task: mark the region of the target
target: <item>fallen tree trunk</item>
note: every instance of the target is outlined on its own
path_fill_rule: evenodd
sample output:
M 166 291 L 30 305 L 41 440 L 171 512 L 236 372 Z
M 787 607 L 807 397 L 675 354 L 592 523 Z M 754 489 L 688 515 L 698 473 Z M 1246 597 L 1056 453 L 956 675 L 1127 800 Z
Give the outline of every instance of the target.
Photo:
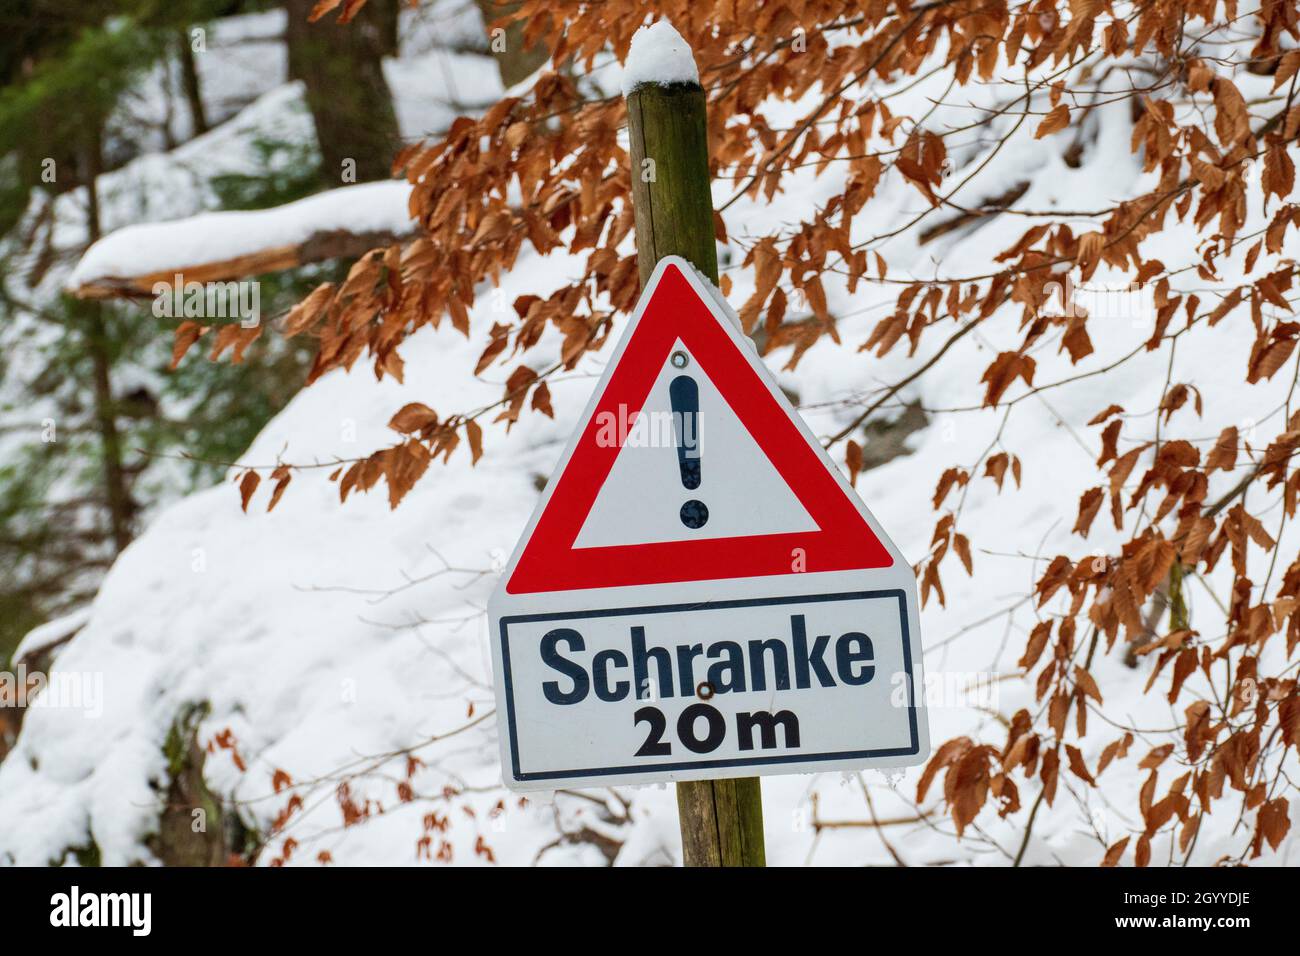
M 372 249 L 408 239 L 414 232 L 402 234 L 387 232 L 352 233 L 344 229 L 313 233 L 303 242 L 257 250 L 234 258 L 186 265 L 159 271 L 129 276 L 101 276 L 71 288 L 72 295 L 84 299 L 153 297 L 157 283 L 174 286 L 179 274 L 181 281 L 203 283 L 234 280 L 281 271 L 336 258 L 356 259 Z
M 108 234 L 87 249 L 67 280 L 67 290 L 81 299 L 155 296 L 161 282 L 169 289 L 180 283 L 212 283 L 243 279 L 333 259 L 355 259 L 375 248 L 401 241 L 415 234 L 418 226 L 409 213 L 410 185 L 406 182 L 391 180 L 342 187 L 269 209 L 205 212 L 175 220 L 127 225 Z

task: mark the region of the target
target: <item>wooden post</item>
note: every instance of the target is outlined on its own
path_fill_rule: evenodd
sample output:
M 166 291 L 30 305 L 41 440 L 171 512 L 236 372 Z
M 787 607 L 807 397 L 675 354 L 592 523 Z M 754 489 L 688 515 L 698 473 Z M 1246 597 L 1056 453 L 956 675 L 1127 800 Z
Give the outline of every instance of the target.
M 706 96 L 698 83 L 646 84 L 638 85 L 627 97 L 632 168 L 631 175 L 640 279 L 644 288 L 658 260 L 669 255 L 681 255 L 716 284 L 718 271 L 708 159 Z M 678 782 L 677 794 L 685 866 L 765 866 L 765 855 L 760 784 L 757 778 Z

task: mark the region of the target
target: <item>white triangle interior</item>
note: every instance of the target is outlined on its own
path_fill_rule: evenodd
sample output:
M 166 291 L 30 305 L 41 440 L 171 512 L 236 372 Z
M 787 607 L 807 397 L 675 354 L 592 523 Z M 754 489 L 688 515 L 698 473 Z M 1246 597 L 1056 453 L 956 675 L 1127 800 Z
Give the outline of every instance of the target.
M 679 340 L 650 390 L 641 415 L 634 417 L 626 407 L 597 418 L 598 440 L 617 440 L 623 443 L 573 546 L 586 548 L 812 531 L 819 528 L 706 374 Z M 698 384 L 699 406 L 698 426 L 701 475 L 700 487 L 689 490 L 683 486 L 673 422 L 669 384 L 680 375 L 687 375 Z M 699 528 L 686 527 L 681 516 L 682 504 L 691 499 L 702 501 L 708 508 L 708 520 Z M 687 357 L 684 367 L 673 367 L 673 355 Z

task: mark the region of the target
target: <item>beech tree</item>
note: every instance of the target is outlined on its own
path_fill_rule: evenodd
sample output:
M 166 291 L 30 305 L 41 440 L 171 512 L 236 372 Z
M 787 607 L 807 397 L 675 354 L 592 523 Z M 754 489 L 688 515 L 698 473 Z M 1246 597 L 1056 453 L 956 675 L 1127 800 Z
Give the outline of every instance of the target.
M 1274 546 L 1300 499 L 1300 411 L 1291 400 L 1300 365 L 1292 303 L 1296 267 L 1284 248 L 1300 218 L 1292 150 L 1300 125 L 1297 7 L 1291 3 L 980 0 L 713 3 L 676 0 L 565 5 L 525 0 L 514 15 L 528 44 L 543 44 L 568 71 L 541 73 L 528 90 L 397 154 L 394 167 L 411 181 L 419 236 L 363 255 L 342 283 L 321 285 L 289 313 L 279 333 L 318 340 L 311 378 L 364 361 L 400 380 L 404 339 L 445 320 L 467 334 L 475 295 L 528 249 L 581 256 L 586 274 L 555 292 L 518 298 L 469 375 L 497 366 L 509 371 L 501 401 L 487 409 L 394 408 L 395 444 L 335 470 L 341 499 L 384 485 L 394 508 L 440 456 L 485 454 L 496 427 L 552 410 L 547 380 L 606 343 L 613 315 L 631 311 L 639 293 L 622 98 L 584 94 L 577 79 L 607 53 L 625 58 L 633 33 L 650 17 L 667 16 L 692 45 L 709 98 L 712 172 L 736 188 L 716 209 L 716 237 L 727 241 L 727 210 L 738 198 L 772 199 L 804 165 L 839 171 L 843 186 L 804 219 L 737 240 L 754 291 L 737 305 L 745 329 L 794 368 L 812 347 L 929 355 L 898 381 L 870 387 L 841 429 L 824 440 L 855 478 L 863 464 L 863 430 L 920 376 L 943 376 L 952 343 L 994 329 L 1018 343 L 992 354 L 978 386 L 985 414 L 1011 416 L 1020 401 L 1086 375 L 1098 378 L 1091 439 L 1099 446 L 1094 487 L 1068 506 L 1077 548 L 1042 557 L 1026 601 L 1040 614 L 1018 661 L 1038 703 L 1009 716 L 1002 735 L 940 741 L 916 788 L 918 803 L 939 788 L 959 837 L 984 813 L 1024 820 L 1026 845 L 1041 805 L 1061 800 L 1065 774 L 1086 791 L 1115 761 L 1134 760 L 1147 776 L 1129 804 L 1141 824 L 1097 854 L 1099 863 L 1149 863 L 1158 833 L 1186 858 L 1206 815 L 1223 814 L 1253 826 L 1250 857 L 1277 847 L 1290 828 L 1289 773 L 1300 738 L 1300 698 L 1293 655 L 1300 640 L 1300 560 Z M 1019 205 L 1024 185 L 979 184 L 988 160 L 1023 126 L 1059 144 L 1064 163 L 1076 167 L 1099 137 L 1097 114 L 1125 105 L 1132 152 L 1157 185 L 1104 208 L 1065 211 Z M 973 554 L 998 542 L 970 540 L 963 526 L 964 489 L 984 480 L 1012 495 L 1023 471 L 1052 464 L 994 443 L 976 461 L 957 461 L 935 478 L 933 543 L 916 565 L 924 600 L 943 603 L 945 575 L 980 573 Z M 1203 383 L 1179 380 L 1176 356 L 1225 324 L 1241 332 L 1243 356 L 1223 356 L 1245 391 L 1280 376 L 1293 382 L 1283 409 L 1260 408 L 1254 437 L 1234 426 L 1206 439 L 1196 428 L 1201 408 L 1216 397 Z M 911 229 L 923 241 L 1003 215 L 1025 225 L 987 273 L 894 274 L 881 250 L 889 238 Z M 1147 694 L 1165 696 L 1176 719 L 1158 732 L 1088 720 L 1108 690 L 1091 672 L 1105 654 L 1121 655 L 1148 668 Z M 1153 297 L 1151 336 L 1137 351 L 1117 354 L 1075 293 L 1101 269 Z M 970 84 L 1001 84 L 1000 104 L 956 128 L 894 111 L 876 87 L 943 75 L 950 98 Z M 1169 372 L 1156 414 L 1139 415 L 1107 400 L 1105 382 L 1137 354 L 1169 355 Z M 865 341 L 841 341 L 825 288 L 889 287 L 895 304 Z M 924 202 L 910 222 L 873 218 L 873 199 L 888 176 L 908 182 Z M 1188 582 L 1231 568 L 1220 617 L 1189 618 Z M 218 351 L 245 348 L 263 329 L 179 329 L 176 354 L 214 334 Z M 272 508 L 293 477 L 295 462 L 246 470 L 239 485 L 248 508 L 263 477 L 275 479 Z M 1049 350 L 1096 363 L 1068 379 L 1042 381 L 1034 355 Z M 549 326 L 565 338 L 559 363 L 532 363 L 530 353 Z M 1086 539 L 1102 521 L 1121 532 L 1122 547 L 1097 556 Z M 1189 224 L 1199 241 L 1151 252 L 1164 229 Z M 760 106 L 783 103 L 794 120 L 775 127 Z M 1269 555 L 1262 581 L 1247 576 L 1252 549 Z M 1106 739 L 1099 761 L 1089 766 L 1079 741 Z M 1266 210 L 1266 226 L 1244 231 L 1249 208 Z M 333 17 L 340 0 L 322 0 L 315 15 Z M 350 17 L 365 0 L 341 5 Z

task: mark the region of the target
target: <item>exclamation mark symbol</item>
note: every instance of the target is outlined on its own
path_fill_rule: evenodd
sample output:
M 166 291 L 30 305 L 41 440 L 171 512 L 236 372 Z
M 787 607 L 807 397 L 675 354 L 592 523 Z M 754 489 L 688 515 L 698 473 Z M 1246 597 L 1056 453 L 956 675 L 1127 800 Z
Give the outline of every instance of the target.
M 697 382 L 688 375 L 678 375 L 671 382 L 669 387 L 681 483 L 686 490 L 694 490 L 700 487 L 702 475 L 699 435 L 699 392 Z M 704 526 L 708 519 L 708 507 L 701 501 L 692 499 L 685 502 L 680 509 L 680 519 L 687 528 L 696 529 Z M 684 353 L 678 352 L 673 355 L 673 364 L 680 368 L 686 366 L 688 359 Z

